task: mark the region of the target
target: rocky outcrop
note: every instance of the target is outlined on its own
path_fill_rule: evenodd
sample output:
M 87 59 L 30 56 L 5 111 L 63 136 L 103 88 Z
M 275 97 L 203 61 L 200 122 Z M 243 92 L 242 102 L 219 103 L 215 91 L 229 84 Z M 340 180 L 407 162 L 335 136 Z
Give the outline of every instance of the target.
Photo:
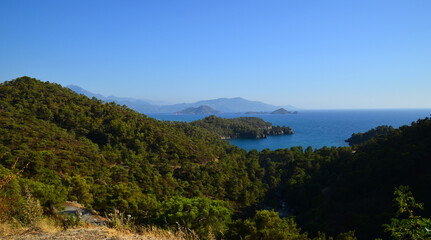
M 80 219 L 81 222 L 92 224 L 98 226 L 105 226 L 108 222 L 109 220 L 100 216 L 93 210 L 86 208 L 80 204 L 76 202 L 69 202 L 69 201 L 62 204 L 63 210 L 56 212 L 61 216 L 73 216 Z

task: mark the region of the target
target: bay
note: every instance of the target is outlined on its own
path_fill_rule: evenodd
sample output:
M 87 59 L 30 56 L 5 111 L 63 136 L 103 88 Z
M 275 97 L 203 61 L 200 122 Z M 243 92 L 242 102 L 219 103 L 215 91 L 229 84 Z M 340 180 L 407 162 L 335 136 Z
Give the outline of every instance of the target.
M 381 125 L 390 125 L 396 128 L 403 125 L 409 125 L 416 120 L 430 116 L 431 109 L 392 109 L 380 110 L 306 110 L 302 111 L 298 114 L 276 115 L 268 114 L 218 114 L 218 116 L 225 118 L 248 117 L 258 117 L 270 122 L 274 125 L 286 126 L 290 126 L 296 134 L 291 135 L 277 136 L 270 136 L 265 139 L 234 139 L 228 140 L 233 144 L 248 151 L 252 149 L 262 150 L 267 148 L 273 150 L 295 146 L 319 148 L 324 146 L 331 147 L 348 146 L 345 140 L 350 137 L 353 133 L 364 132 Z M 148 114 L 148 116 L 159 120 L 180 121 L 188 122 L 204 118 L 209 115 L 186 115 L 164 114 Z

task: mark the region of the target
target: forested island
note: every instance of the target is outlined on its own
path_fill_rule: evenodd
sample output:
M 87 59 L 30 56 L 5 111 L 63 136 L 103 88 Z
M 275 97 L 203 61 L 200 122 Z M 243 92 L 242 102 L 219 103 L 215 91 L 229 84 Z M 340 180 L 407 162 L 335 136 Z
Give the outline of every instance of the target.
M 211 107 L 206 105 L 201 105 L 203 106 L 195 107 L 190 107 L 181 111 L 176 112 L 176 114 L 219 114 L 222 112 L 217 110 L 216 110 L 212 108 Z
M 228 119 L 223 118 L 212 115 L 199 120 L 190 123 L 190 125 L 196 126 L 207 130 L 223 139 L 246 138 L 253 138 L 257 139 L 266 138 L 272 135 L 285 135 L 294 134 L 293 130 L 289 127 L 281 126 L 273 126 L 271 123 L 267 122 L 260 118 L 254 117 L 244 117 Z
M 112 217 L 106 224 L 131 231 L 138 226 L 157 226 L 163 229 L 184 229 L 195 234 L 201 239 L 313 239 L 318 240 L 335 239 L 429 239 L 431 207 L 430 175 L 431 163 L 431 119 L 423 119 L 357 145 L 354 150 L 350 147 L 325 147 L 318 149 L 297 147 L 276 150 L 246 151 L 221 140 L 219 135 L 208 130 L 205 125 L 212 126 L 219 122 L 224 126 L 225 120 L 212 116 L 207 119 L 188 124 L 174 124 L 157 121 L 123 106 L 80 95 L 55 83 L 44 82 L 28 77 L 22 77 L 0 84 L 0 224 L 23 226 L 33 229 L 40 220 L 48 219 L 51 224 L 72 228 L 81 225 L 80 220 L 71 220 L 57 215 L 56 210 L 67 201 L 75 201 L 103 216 Z M 260 126 L 264 126 L 259 120 L 251 119 Z M 127 216 L 120 222 L 118 216 Z M 217 131 L 225 131 L 222 126 Z
M 266 112 L 258 111 L 260 112 L 250 111 L 246 112 L 246 114 L 273 114 L 277 115 L 292 114 L 299 114 L 299 112 L 298 111 L 294 111 L 292 112 L 287 110 L 283 108 L 281 108 L 276 110 L 275 110 L 271 112 Z

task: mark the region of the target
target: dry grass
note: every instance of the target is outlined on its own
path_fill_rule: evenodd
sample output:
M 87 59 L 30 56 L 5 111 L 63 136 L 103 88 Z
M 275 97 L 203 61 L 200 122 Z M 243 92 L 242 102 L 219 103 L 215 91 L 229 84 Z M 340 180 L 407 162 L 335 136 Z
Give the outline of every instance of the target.
M 34 223 L 35 224 L 31 227 L 25 227 L 21 226 L 19 222 L 17 221 L 0 222 L 0 239 L 3 239 L 12 236 L 16 236 L 25 235 L 29 233 L 36 232 L 41 232 L 46 233 L 53 234 L 57 233 L 61 231 L 61 228 L 57 225 L 55 221 L 49 218 L 43 218 L 38 221 Z
M 187 230 L 183 229 L 171 229 L 167 230 L 163 229 L 153 226 L 146 226 L 144 227 L 139 227 L 138 226 L 137 231 L 140 235 L 145 236 L 150 238 L 148 239 L 167 240 L 171 240 L 169 239 L 178 240 L 199 240 L 199 237 L 192 231 Z
M 61 231 L 62 229 L 57 223 L 55 220 L 48 218 L 44 218 L 40 221 L 39 221 L 35 224 L 36 228 L 40 229 L 40 231 L 47 233 L 56 233 Z
M 140 227 L 140 233 L 134 233 L 127 231 L 119 231 L 111 228 L 103 227 L 93 227 L 91 226 L 72 229 L 65 231 L 61 231 L 57 228 L 50 225 L 51 223 L 47 222 L 46 225 L 39 228 L 17 228 L 7 224 L 0 224 L 0 239 L 14 239 L 19 240 L 28 239 L 43 240 L 78 239 L 85 240 L 100 239 L 123 240 L 200 240 L 195 234 L 186 233 L 179 230 L 165 230 L 154 227 Z

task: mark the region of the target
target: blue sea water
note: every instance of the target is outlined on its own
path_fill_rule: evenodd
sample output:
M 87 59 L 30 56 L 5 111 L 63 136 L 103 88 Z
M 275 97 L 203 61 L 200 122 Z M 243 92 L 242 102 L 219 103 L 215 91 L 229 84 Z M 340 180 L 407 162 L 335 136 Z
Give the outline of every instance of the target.
M 273 150 L 281 148 L 289 148 L 293 146 L 320 148 L 324 146 L 348 146 L 348 144 L 344 141 L 354 133 L 363 132 L 381 125 L 390 125 L 394 127 L 398 127 L 404 125 L 409 125 L 416 120 L 430 116 L 431 109 L 400 109 L 392 110 L 306 110 L 302 111 L 298 114 L 279 115 L 263 114 L 219 114 L 218 116 L 225 118 L 248 117 L 258 117 L 270 122 L 274 125 L 286 126 L 290 126 L 296 134 L 291 135 L 277 136 L 271 136 L 265 139 L 235 139 L 229 140 L 232 144 L 247 150 L 255 149 L 260 150 L 267 148 Z M 147 116 L 160 120 L 183 121 L 187 122 L 202 119 L 208 115 L 184 115 L 162 114 L 150 114 Z

